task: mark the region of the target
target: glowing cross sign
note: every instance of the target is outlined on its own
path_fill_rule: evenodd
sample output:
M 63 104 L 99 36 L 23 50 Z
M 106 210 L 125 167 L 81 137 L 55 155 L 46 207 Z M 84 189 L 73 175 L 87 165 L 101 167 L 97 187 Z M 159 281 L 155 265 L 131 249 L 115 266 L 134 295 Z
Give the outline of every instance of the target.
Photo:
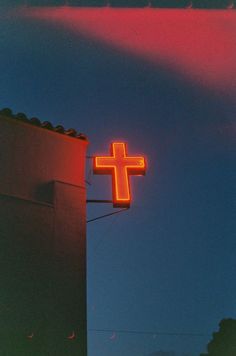
M 145 175 L 146 165 L 144 157 L 140 156 L 127 156 L 127 148 L 125 143 L 119 142 L 115 142 L 111 144 L 111 156 L 96 156 L 94 159 L 94 165 L 93 169 L 95 174 L 112 174 L 113 192 L 113 203 L 114 207 L 129 207 L 131 200 L 129 179 L 129 175 Z

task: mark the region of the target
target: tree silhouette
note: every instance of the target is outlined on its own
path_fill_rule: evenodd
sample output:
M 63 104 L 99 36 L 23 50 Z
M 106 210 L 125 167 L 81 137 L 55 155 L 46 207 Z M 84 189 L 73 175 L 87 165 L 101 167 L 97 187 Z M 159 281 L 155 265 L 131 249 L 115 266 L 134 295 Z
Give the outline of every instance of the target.
M 234 319 L 223 319 L 219 324 L 219 331 L 213 333 L 213 337 L 211 341 L 208 343 L 207 347 L 208 353 L 201 354 L 200 356 L 236 356 L 236 320 Z

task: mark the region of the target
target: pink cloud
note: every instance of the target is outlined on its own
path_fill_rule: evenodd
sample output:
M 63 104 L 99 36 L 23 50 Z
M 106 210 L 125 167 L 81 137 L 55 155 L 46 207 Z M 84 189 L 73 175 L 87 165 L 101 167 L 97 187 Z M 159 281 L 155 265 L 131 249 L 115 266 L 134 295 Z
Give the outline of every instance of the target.
M 181 10 L 139 9 L 85 8 L 72 8 L 68 7 L 50 8 L 44 8 L 23 8 L 20 12 L 22 16 L 46 21 L 63 27 L 67 30 L 94 39 L 119 50 L 139 57 L 153 64 L 160 63 L 173 70 L 177 71 L 185 77 L 202 85 L 218 90 L 227 91 L 231 94 L 236 91 L 236 11 L 230 10 L 214 11 L 185 9 Z

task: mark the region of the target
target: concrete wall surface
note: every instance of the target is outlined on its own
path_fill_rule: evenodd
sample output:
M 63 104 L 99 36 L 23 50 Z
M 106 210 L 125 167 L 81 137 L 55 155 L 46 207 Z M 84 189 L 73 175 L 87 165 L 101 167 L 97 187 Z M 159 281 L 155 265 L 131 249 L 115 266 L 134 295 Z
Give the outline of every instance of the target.
M 83 356 L 87 355 L 86 324 L 86 202 L 84 175 L 85 153 L 87 142 L 79 139 L 73 138 L 11 119 L 0 117 L 0 269 L 0 355 L 13 356 L 23 355 L 28 356 L 38 355 L 42 356 L 71 355 Z

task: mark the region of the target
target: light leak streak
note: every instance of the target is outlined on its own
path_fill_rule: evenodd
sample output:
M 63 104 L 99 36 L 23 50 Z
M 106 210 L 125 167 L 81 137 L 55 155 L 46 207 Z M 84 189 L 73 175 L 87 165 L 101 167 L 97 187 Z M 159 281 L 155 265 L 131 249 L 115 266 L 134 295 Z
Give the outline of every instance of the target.
M 42 21 L 47 21 L 53 26 L 58 26 L 62 29 L 74 33 L 79 37 L 84 36 L 89 42 L 92 38 L 99 43 L 118 50 L 125 54 L 143 59 L 155 67 L 173 71 L 182 77 L 218 92 L 227 91 L 227 95 L 235 96 L 236 80 L 236 11 L 226 10 L 170 9 L 162 9 L 146 8 L 142 9 L 96 8 L 78 8 L 66 6 L 53 8 L 41 7 L 25 7 L 17 11 L 17 17 L 31 18 Z

